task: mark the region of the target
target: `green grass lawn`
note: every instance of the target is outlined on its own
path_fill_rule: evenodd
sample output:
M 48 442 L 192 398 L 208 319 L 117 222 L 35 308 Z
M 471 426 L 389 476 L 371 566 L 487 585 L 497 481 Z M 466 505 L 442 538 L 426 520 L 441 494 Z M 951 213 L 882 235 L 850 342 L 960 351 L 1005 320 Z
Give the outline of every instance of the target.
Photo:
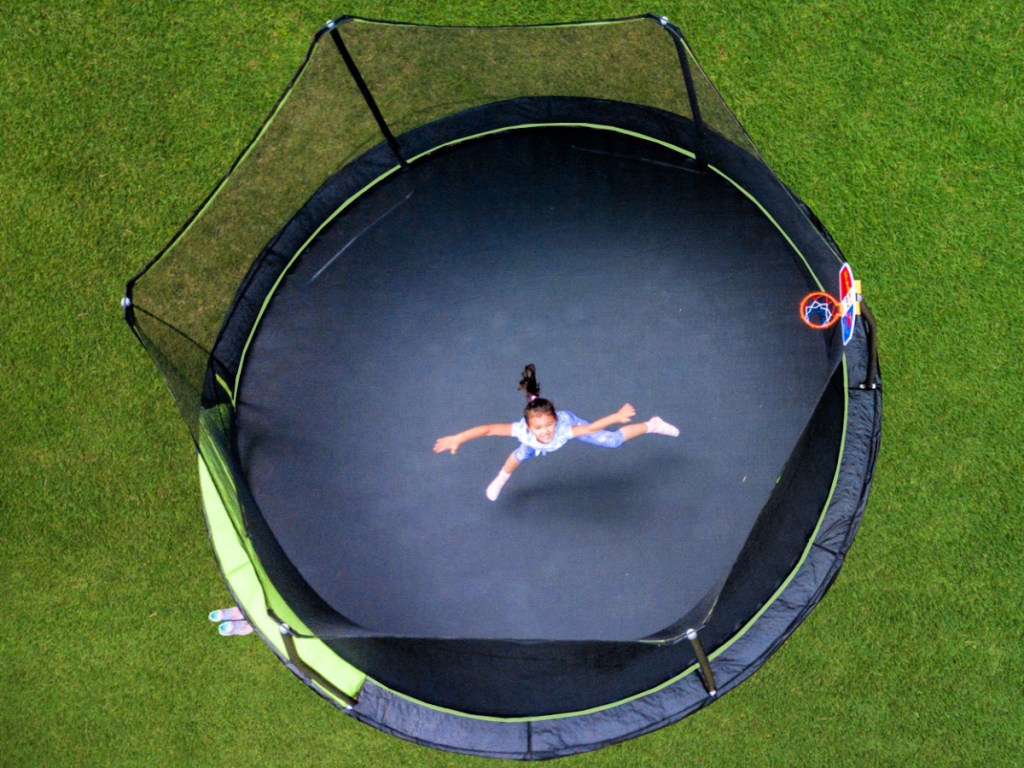
M 1021 361 L 1024 245 L 1024 12 L 1006 0 L 692 2 L 658 7 L 609 2 L 448 2 L 233 4 L 73 2 L 8 4 L 2 16 L 0 311 L 3 439 L 0 443 L 0 649 L 0 766 L 233 765 L 458 766 L 482 761 L 423 749 L 380 734 L 340 714 L 303 686 L 254 638 L 222 640 L 204 614 L 228 600 L 206 541 L 191 442 L 163 382 L 119 316 L 123 285 L 169 238 L 244 147 L 298 65 L 316 28 L 340 13 L 436 23 L 521 23 L 664 12 L 684 30 L 699 59 L 775 170 L 816 210 L 851 260 L 878 321 L 885 389 L 883 445 L 867 514 L 846 566 L 826 600 L 759 673 L 720 702 L 673 727 L 566 763 L 579 766 L 1012 766 L 1024 763 L 1024 459 L 1024 365 Z

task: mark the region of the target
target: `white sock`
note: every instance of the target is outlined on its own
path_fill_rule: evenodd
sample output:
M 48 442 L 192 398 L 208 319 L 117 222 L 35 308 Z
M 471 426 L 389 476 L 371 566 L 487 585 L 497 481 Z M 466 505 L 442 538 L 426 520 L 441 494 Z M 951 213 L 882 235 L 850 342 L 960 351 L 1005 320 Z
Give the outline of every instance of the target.
M 666 422 L 659 417 L 655 416 L 646 422 L 648 433 L 665 435 L 675 437 L 679 437 L 679 429 L 673 425 Z
M 502 489 L 510 477 L 510 473 L 501 470 L 491 483 L 488 486 L 486 490 L 486 495 L 489 500 L 496 501 Z

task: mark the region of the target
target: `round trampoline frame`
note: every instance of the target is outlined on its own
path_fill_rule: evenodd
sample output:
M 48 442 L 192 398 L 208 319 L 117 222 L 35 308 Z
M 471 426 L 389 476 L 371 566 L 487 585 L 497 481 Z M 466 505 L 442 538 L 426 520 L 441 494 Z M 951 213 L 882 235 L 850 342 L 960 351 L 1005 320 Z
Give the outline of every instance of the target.
M 831 290 L 844 258 L 827 230 L 751 150 L 705 127 L 696 108 L 690 117 L 643 105 L 576 96 L 522 96 L 462 109 L 393 136 L 382 121 L 383 139 L 331 175 L 254 258 L 209 352 L 196 428 L 201 486 L 211 542 L 230 591 L 260 635 L 290 669 L 321 696 L 368 725 L 430 747 L 485 756 L 535 760 L 586 751 L 655 730 L 702 708 L 755 672 L 817 604 L 837 575 L 864 511 L 880 439 L 881 399 L 872 323 L 858 323 L 847 345 L 836 328 L 818 332 L 804 327 L 796 308 L 808 290 Z M 626 169 L 642 189 L 663 192 L 669 202 L 696 183 L 700 196 L 716 188 L 763 228 L 756 247 L 772 242 L 786 261 L 777 287 L 761 274 L 762 303 L 739 335 L 767 334 L 746 344 L 712 336 L 714 345 L 739 344 L 744 363 L 775 339 L 769 356 L 781 372 L 770 402 L 798 382 L 801 396 L 772 412 L 792 431 L 777 456 L 756 471 L 761 485 L 725 568 L 681 607 L 668 619 L 614 628 L 544 621 L 518 635 L 498 617 L 447 625 L 427 608 L 411 616 L 412 596 L 388 591 L 398 614 L 370 619 L 330 589 L 331 572 L 345 588 L 382 562 L 379 551 L 345 571 L 346 561 L 322 562 L 318 552 L 339 540 L 330 514 L 311 524 L 319 509 L 368 509 L 390 537 L 408 515 L 409 488 L 384 497 L 379 488 L 421 461 L 398 449 L 392 474 L 342 464 L 341 483 L 327 483 L 325 470 L 301 476 L 302 486 L 323 485 L 308 501 L 297 503 L 289 480 L 338 448 L 329 439 L 306 440 L 327 417 L 325 389 L 342 388 L 349 411 L 380 413 L 381 399 L 416 400 L 407 388 L 340 386 L 339 370 L 370 370 L 381 353 L 348 318 L 323 321 L 325 305 L 369 316 L 375 332 L 389 338 L 381 320 L 397 313 L 380 295 L 389 291 L 426 317 L 410 296 L 429 279 L 435 295 L 454 296 L 453 278 L 492 298 L 498 289 L 473 268 L 500 264 L 483 255 L 451 257 L 435 275 L 421 266 L 403 277 L 402 266 L 424 262 L 404 235 L 445 202 L 425 195 L 430 188 L 462 201 L 459 215 L 476 222 L 472 201 L 488 199 L 477 185 L 461 197 L 449 187 L 451 167 L 481 168 L 483 150 L 500 159 L 481 176 L 491 180 L 532 174 L 527 186 L 548 188 L 545 207 L 565 199 L 572 150 L 588 154 L 601 179 L 579 183 L 597 195 L 603 182 L 609 210 L 628 196 L 616 183 Z M 632 236 L 644 254 L 645 277 L 632 288 L 649 296 L 666 274 L 691 273 L 700 265 L 671 252 L 681 233 L 649 222 Z M 531 240 L 543 254 L 555 252 L 559 234 L 542 236 L 529 211 L 544 207 L 527 200 L 492 230 L 466 225 L 478 244 L 482 233 L 520 255 Z M 430 457 L 428 473 L 442 474 L 433 504 L 453 499 L 456 510 L 479 512 L 453 483 L 482 495 L 481 478 Z M 559 486 L 567 499 L 609 466 L 579 452 L 558 461 L 584 466 Z M 596 410 L 607 359 L 598 355 L 588 373 L 599 381 L 559 395 L 573 408 L 577 398 Z M 384 120 L 334 22 L 317 36 L 331 36 L 376 118 Z M 560 348 L 618 332 L 595 315 L 584 314 Z M 497 333 L 483 322 L 449 326 L 453 364 L 469 355 L 459 338 Z M 540 490 L 505 500 L 547 522 L 557 517 Z M 690 55 L 680 32 L 662 19 L 643 17 L 665 29 L 680 52 L 681 78 L 694 95 Z M 456 385 L 460 401 L 496 389 L 489 369 Z M 544 254 L 523 270 L 549 285 L 565 267 Z M 753 245 L 727 227 L 739 260 L 722 258 L 735 269 L 751 270 Z M 639 453 L 629 467 L 652 466 L 656 450 L 667 450 L 672 471 L 679 472 L 682 450 L 661 445 Z M 645 324 L 665 317 L 680 302 L 668 285 Z M 514 397 L 487 395 L 477 404 L 502 421 L 501 402 L 514 409 Z M 742 296 L 742 282 L 725 269 L 718 284 L 732 301 Z M 315 353 L 300 365 L 292 355 L 303 328 Z M 380 465 L 388 453 L 365 436 L 358 447 Z M 653 408 L 681 406 L 670 390 L 655 389 Z M 587 203 L 573 210 L 572 238 L 580 238 Z M 593 237 L 582 264 L 601 259 L 602 238 Z M 359 269 L 385 271 L 393 282 L 378 286 Z M 128 318 L 145 343 L 149 339 L 129 300 Z M 629 355 L 627 331 L 611 345 L 616 356 Z M 309 297 L 340 270 L 327 299 Z M 778 334 L 791 323 L 800 333 L 783 346 Z M 516 241 L 510 231 L 525 219 L 530 237 Z M 290 395 L 308 414 L 297 416 L 283 405 Z M 445 334 L 426 320 L 425 339 Z M 530 346 L 507 353 L 522 364 Z M 437 402 L 437 391 L 427 386 L 424 403 Z M 345 445 L 368 428 L 357 422 Z M 400 559 L 380 572 L 401 573 Z M 303 537 L 319 546 L 304 555 Z M 382 428 L 384 447 L 395 435 Z M 377 493 L 371 506 L 356 502 Z

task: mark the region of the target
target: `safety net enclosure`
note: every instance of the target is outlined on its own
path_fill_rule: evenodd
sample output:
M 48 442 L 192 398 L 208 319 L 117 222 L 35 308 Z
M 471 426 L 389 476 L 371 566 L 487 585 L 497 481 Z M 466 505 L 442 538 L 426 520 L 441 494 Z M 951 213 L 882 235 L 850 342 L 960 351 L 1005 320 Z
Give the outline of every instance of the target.
M 212 547 L 232 595 L 268 646 L 311 688 L 361 721 L 423 745 L 479 755 L 535 760 L 580 752 L 643 734 L 683 718 L 747 678 L 777 649 L 825 593 L 841 567 L 865 506 L 880 438 L 881 398 L 872 322 L 839 248 L 815 216 L 770 170 L 701 69 L 679 29 L 662 17 L 644 16 L 608 21 L 525 27 L 430 27 L 342 17 L 317 32 L 306 58 L 251 144 L 172 240 L 126 287 L 125 316 L 164 376 L 198 446 L 200 484 Z M 610 451 L 576 443 L 520 469 L 495 503 L 482 490 L 516 442 L 491 438 L 442 456 L 431 451 L 435 439 L 476 424 L 517 421 L 524 402 L 516 387 L 524 363 L 535 363 L 546 396 L 592 420 L 630 401 L 643 419 L 657 413 L 680 428 L 678 439 L 653 436 Z M 797 308 L 814 291 L 837 295 L 837 317 L 813 329 Z

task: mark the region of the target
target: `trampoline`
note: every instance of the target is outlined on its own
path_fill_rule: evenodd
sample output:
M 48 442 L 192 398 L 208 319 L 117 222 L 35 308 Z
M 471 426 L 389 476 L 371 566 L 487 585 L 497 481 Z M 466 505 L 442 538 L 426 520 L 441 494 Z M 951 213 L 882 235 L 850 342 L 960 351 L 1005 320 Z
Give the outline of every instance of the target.
M 819 601 L 838 573 L 864 510 L 880 438 L 880 384 L 870 311 L 853 296 L 841 324 L 818 331 L 800 320 L 799 301 L 813 290 L 838 293 L 845 260 L 823 224 L 768 168 L 696 63 L 680 31 L 664 19 L 646 16 L 605 22 L 521 28 L 429 28 L 343 17 L 318 32 L 306 60 L 249 148 L 168 246 L 127 285 L 125 315 L 165 376 L 198 445 L 200 478 L 210 538 L 230 592 L 264 640 L 300 678 L 333 704 L 379 729 L 438 749 L 534 760 L 590 750 L 660 728 L 706 705 L 753 673 Z M 534 363 L 546 397 L 590 420 L 631 402 L 642 419 L 658 414 L 681 428 L 679 439 L 651 435 L 609 451 L 577 442 L 522 465 L 495 503 L 483 490 L 516 442 L 505 437 L 474 441 L 452 456 L 432 453 L 434 439 L 476 424 L 516 421 L 525 401 L 515 385 L 526 362 Z M 623 61 L 619 76 L 595 77 L 595 64 Z

